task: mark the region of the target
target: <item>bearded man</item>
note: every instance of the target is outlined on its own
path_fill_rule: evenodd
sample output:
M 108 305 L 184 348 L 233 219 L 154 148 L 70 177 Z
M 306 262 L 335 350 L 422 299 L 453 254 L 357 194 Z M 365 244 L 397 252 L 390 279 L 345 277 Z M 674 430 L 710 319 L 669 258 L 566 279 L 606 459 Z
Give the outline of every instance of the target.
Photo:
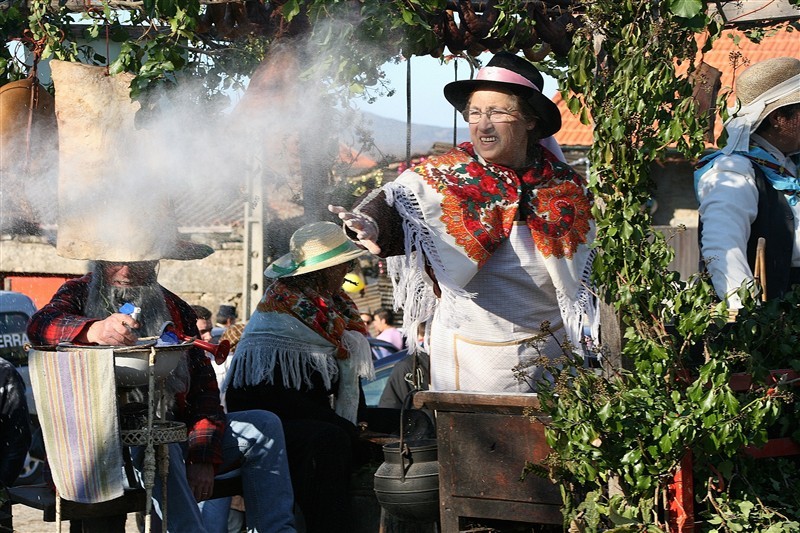
M 225 414 L 221 406 L 218 386 L 210 361 L 200 348 L 190 348 L 183 372 L 173 372 L 171 387 L 175 387 L 173 417 L 187 425 L 188 441 L 182 445 L 170 445 L 169 479 L 167 485 L 169 503 L 168 532 L 207 532 L 197 502 L 208 499 L 212 493 L 215 474 L 241 467 L 248 531 L 265 532 L 294 532 L 293 496 L 281 423 L 273 413 L 257 410 Z M 49 303 L 32 317 L 28 327 L 28 334 L 32 344 L 53 345 L 63 342 L 85 345 L 133 345 L 141 337 L 159 336 L 165 322 L 171 321 L 178 335 L 197 336 L 196 316 L 191 306 L 157 282 L 158 260 L 129 262 L 94 261 L 90 274 L 65 282 Z M 118 311 L 126 302 L 142 309 L 137 319 Z M 161 491 L 158 482 L 154 488 L 154 510 L 160 518 Z

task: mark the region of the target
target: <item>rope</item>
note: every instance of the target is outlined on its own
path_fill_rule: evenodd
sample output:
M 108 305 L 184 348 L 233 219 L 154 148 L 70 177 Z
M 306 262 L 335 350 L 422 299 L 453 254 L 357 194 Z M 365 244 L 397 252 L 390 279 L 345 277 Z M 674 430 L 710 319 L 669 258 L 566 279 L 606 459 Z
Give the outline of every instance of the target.
M 411 57 L 407 57 L 407 69 L 406 92 L 407 117 L 406 124 L 406 164 L 409 169 L 411 165 Z
M 453 146 L 456 146 L 457 140 L 457 126 L 458 112 L 454 107 L 453 112 L 453 140 L 452 142 Z M 453 60 L 454 70 L 454 81 L 458 81 L 458 64 L 457 60 Z
M 106 58 L 105 75 L 110 76 L 110 27 L 108 19 L 105 17 L 104 8 L 102 5 L 96 5 L 92 3 L 92 0 L 83 0 L 84 8 L 84 12 L 88 14 L 92 18 L 98 19 L 103 21 L 105 32 Z
M 27 28 L 23 33 L 22 41 L 30 44 L 32 48 L 33 62 L 31 70 L 28 77 L 31 81 L 31 92 L 28 113 L 26 136 L 26 146 L 24 168 L 24 173 L 28 175 L 30 165 L 32 126 L 34 113 L 34 108 L 38 105 L 39 95 L 38 68 L 38 64 L 40 60 L 47 43 L 46 35 L 39 39 L 35 39 L 31 31 Z
M 38 78 L 36 75 L 36 68 L 37 60 L 34 60 L 34 66 L 31 77 L 31 91 L 29 104 L 27 125 L 26 134 L 25 159 L 24 166 L 24 175 L 28 175 L 30 170 L 31 148 L 32 124 L 33 124 L 34 108 L 37 106 L 39 97 L 39 87 Z

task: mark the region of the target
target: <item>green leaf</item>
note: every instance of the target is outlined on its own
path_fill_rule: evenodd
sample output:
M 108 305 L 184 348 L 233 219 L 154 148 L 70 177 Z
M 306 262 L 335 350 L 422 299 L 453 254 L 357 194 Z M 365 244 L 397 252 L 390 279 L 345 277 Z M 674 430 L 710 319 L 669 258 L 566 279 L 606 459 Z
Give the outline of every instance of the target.
M 601 423 L 606 423 L 608 419 L 612 416 L 612 407 L 610 403 L 605 403 L 597 413 L 599 419 Z
M 109 66 L 109 73 L 112 77 L 125 71 L 125 64 L 123 56 L 118 56 L 116 60 L 112 62 Z
M 281 7 L 281 12 L 284 17 L 289 21 L 290 21 L 296 16 L 300 13 L 300 9 L 299 0 L 287 0 Z

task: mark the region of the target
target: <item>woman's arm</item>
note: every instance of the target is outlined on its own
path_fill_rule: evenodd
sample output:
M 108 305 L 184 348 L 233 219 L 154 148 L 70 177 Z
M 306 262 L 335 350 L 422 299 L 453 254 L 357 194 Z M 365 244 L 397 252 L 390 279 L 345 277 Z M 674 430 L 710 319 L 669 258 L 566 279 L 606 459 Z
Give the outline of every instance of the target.
M 357 242 L 372 253 L 381 257 L 386 257 L 404 254 L 404 245 L 402 219 L 397 210 L 387 204 L 385 192 L 381 191 L 374 191 L 356 203 L 351 212 L 340 206 L 329 206 L 329 210 L 339 216 L 350 239 Z

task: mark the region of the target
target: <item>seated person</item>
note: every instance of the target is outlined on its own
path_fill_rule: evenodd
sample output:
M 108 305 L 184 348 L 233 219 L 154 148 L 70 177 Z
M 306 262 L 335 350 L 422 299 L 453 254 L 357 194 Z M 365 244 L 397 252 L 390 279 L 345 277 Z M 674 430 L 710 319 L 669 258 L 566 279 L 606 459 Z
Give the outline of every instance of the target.
M 19 374 L 12 364 L 4 359 L 0 358 L 0 530 L 7 528 L 12 531 L 11 514 L 11 505 L 8 497 L 7 490 L 14 482 L 22 470 L 31 441 L 31 436 L 25 392 L 26 387 Z
M 249 411 L 225 415 L 221 406 L 219 390 L 209 359 L 200 348 L 190 348 L 185 369 L 180 367 L 172 374 L 178 390 L 173 407 L 174 418 L 187 424 L 188 440 L 183 448 L 179 443 L 170 445 L 167 491 L 169 500 L 168 531 L 194 533 L 207 531 L 197 503 L 210 497 L 213 491 L 215 474 L 240 467 L 246 505 L 248 530 L 262 532 L 294 532 L 293 498 L 280 422 L 274 414 L 263 411 Z M 165 321 L 173 321 L 177 333 L 197 337 L 196 317 L 190 306 L 157 282 L 157 260 L 129 262 L 94 261 L 91 273 L 80 278 L 69 280 L 60 288 L 49 303 L 32 316 L 28 326 L 28 338 L 36 345 L 53 345 L 63 342 L 87 345 L 134 345 L 139 337 L 159 336 Z M 153 493 L 155 518 L 161 518 L 162 485 L 156 482 Z M 126 302 L 141 308 L 141 316 L 137 319 L 117 311 Z M 134 455 L 141 455 L 141 450 L 134 450 Z
M 395 365 L 388 379 L 378 404 L 382 408 L 400 409 L 411 391 L 424 390 L 429 390 L 430 366 L 430 358 L 424 347 L 425 323 L 418 325 L 417 346 L 416 353 L 408 355 Z
M 309 533 L 351 532 L 353 522 L 348 496 L 348 486 L 353 464 L 368 458 L 369 449 L 359 437 L 359 426 L 369 415 L 364 407 L 359 377 L 374 375 L 366 327 L 355 304 L 341 286 L 353 260 L 366 252 L 348 240 L 339 225 L 329 222 L 316 222 L 300 227 L 291 237 L 290 252 L 269 265 L 264 274 L 269 281 L 264 295 L 244 331 L 226 381 L 226 400 L 229 411 L 244 409 L 265 409 L 276 413 L 283 423 L 290 468 L 296 499 L 303 513 Z M 399 429 L 399 412 L 385 426 Z M 368 420 L 370 428 L 378 430 L 378 423 Z
M 367 337 L 373 337 L 373 317 L 372 313 L 366 312 L 360 312 L 360 316 L 364 323 L 367 330 Z
M 393 311 L 383 308 L 379 308 L 373 315 L 373 322 L 375 330 L 378 334 L 376 338 L 387 342 L 394 346 L 397 350 L 403 350 L 405 343 L 403 334 L 399 329 L 395 327 L 395 320 Z M 378 348 L 376 351 L 376 357 L 379 359 L 388 356 L 391 352 L 385 348 Z
M 222 305 L 220 305 L 216 316 L 216 322 L 211 332 L 212 342 L 219 343 L 222 333 L 229 327 L 237 323 L 237 312 L 235 307 L 231 305 Z
M 211 319 L 211 311 L 206 307 L 199 305 L 192 305 L 192 308 L 197 317 L 196 324 L 200 335 L 200 339 L 206 342 L 212 342 L 213 340 L 212 333 L 213 327 Z

